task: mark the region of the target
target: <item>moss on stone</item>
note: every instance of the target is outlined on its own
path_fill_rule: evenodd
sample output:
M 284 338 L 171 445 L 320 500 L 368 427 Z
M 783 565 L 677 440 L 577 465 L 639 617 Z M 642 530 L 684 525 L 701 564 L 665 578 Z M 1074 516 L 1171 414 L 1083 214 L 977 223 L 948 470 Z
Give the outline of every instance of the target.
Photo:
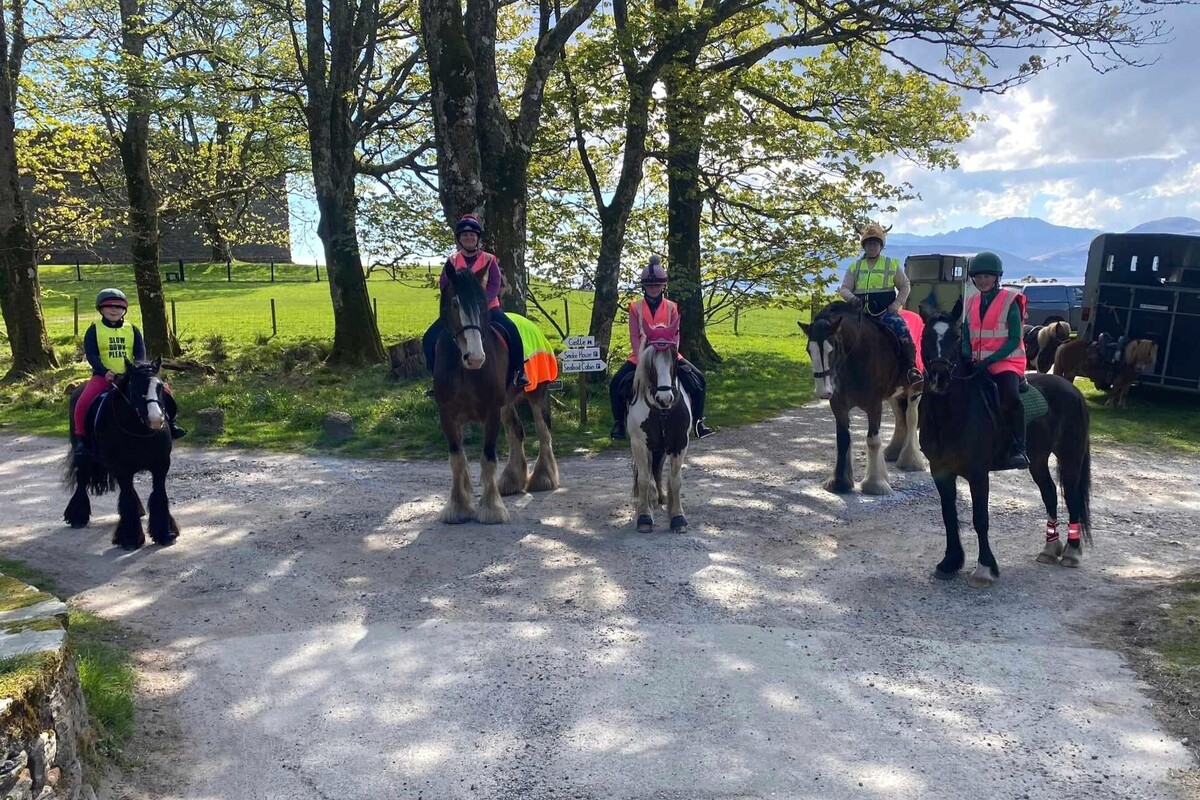
M 28 631 L 40 631 L 65 630 L 65 626 L 59 618 L 55 617 L 20 621 L 4 626 L 2 632 L 10 635 Z
M 0 612 L 9 611 L 34 605 L 42 602 L 56 599 L 53 595 L 33 589 L 23 582 L 15 578 L 5 575 L 0 575 Z

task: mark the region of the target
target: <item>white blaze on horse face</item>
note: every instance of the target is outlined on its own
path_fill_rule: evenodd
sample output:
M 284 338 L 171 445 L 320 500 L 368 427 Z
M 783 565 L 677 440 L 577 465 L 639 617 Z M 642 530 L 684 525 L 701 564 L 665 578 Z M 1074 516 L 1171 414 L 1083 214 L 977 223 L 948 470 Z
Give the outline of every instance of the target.
M 656 376 L 656 390 L 654 396 L 656 403 L 662 408 L 670 408 L 675 398 L 675 389 L 674 382 L 671 378 L 671 360 L 675 354 L 669 350 L 655 350 L 653 356 L 653 364 Z
M 145 397 L 146 405 L 146 422 L 152 430 L 161 430 L 165 422 L 165 416 L 158 395 L 160 382 L 158 378 L 153 377 L 149 380 Z
M 478 328 L 486 323 L 482 320 L 478 319 L 468 312 L 456 300 L 455 304 L 460 328 L 473 327 L 462 331 L 459 343 L 461 349 L 464 366 L 468 369 L 481 369 L 486 359 L 482 335 Z
M 950 329 L 949 323 L 943 322 L 938 322 L 933 325 L 937 350 L 936 355 L 937 358 L 945 358 L 949 359 L 949 356 L 943 354 L 943 343 L 946 335 Z
M 829 366 L 832 356 L 832 347 L 829 342 L 823 342 L 809 341 L 808 351 L 813 369 L 816 395 L 819 399 L 827 400 L 833 395 L 833 384 Z M 827 373 L 821 377 L 817 377 L 816 373 Z

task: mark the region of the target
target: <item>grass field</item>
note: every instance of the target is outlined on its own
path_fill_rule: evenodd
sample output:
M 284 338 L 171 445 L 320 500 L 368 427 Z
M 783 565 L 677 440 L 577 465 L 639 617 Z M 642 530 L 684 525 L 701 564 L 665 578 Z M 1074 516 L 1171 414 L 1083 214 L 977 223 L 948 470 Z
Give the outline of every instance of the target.
M 195 411 L 214 405 L 226 410 L 226 434 L 205 444 L 390 457 L 442 457 L 446 445 L 435 423 L 435 404 L 423 396 L 427 381 L 390 382 L 383 365 L 349 372 L 323 365 L 334 329 L 327 282 L 313 282 L 309 267 L 278 267 L 274 284 L 265 265 L 233 265 L 234 282 L 227 282 L 225 264 L 186 266 L 187 283 L 166 283 L 167 299 L 174 302 L 179 337 L 190 355 L 219 369 L 215 378 L 185 372 L 168 375 L 182 408 L 182 425 L 191 428 Z M 741 315 L 736 335 L 731 321 L 710 328 L 709 337 L 725 361 L 708 371 L 710 422 L 719 428 L 750 423 L 811 399 L 812 382 L 804 340 L 795 323 L 810 313 L 798 307 L 759 309 Z M 58 435 L 65 433 L 66 388 L 87 376 L 74 335 L 74 304 L 78 297 L 81 333 L 97 316 L 90 304 L 99 288 L 120 285 L 135 299 L 126 270 L 115 267 L 84 267 L 86 281 L 74 281 L 74 266 L 46 268 L 45 303 L 48 329 L 65 366 L 54 372 L 0 388 L 0 425 L 26 431 Z M 1104 394 L 1079 381 L 1092 406 L 1094 440 L 1185 452 L 1200 451 L 1200 406 L 1196 397 L 1135 388 L 1126 411 L 1103 408 Z M 399 283 L 376 271 L 369 283 L 385 345 L 422 334 L 435 315 L 437 293 L 420 270 Z M 590 386 L 588 425 L 580 423 L 578 382 L 572 376 L 555 396 L 554 429 L 560 452 L 616 447 L 606 437 L 611 423 L 605 385 Z M 545 303 L 547 313 L 531 313 L 554 343 L 559 337 L 549 319 L 575 335 L 587 331 L 591 293 L 572 292 Z M 337 446 L 321 441 L 320 424 L 325 412 L 346 410 L 355 421 L 356 437 Z M 619 319 L 613 346 L 626 347 L 623 323 Z M 270 300 L 275 300 L 278 333 L 272 336 Z M 129 319 L 141 323 L 135 301 Z

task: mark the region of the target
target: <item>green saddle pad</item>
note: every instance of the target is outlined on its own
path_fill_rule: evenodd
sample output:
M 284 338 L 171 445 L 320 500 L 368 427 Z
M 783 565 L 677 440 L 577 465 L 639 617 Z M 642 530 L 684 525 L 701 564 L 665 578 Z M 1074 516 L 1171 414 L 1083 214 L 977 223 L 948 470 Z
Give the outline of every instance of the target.
M 1026 390 L 1019 395 L 1023 406 L 1026 425 L 1035 420 L 1049 413 L 1049 407 L 1044 395 L 1035 385 L 1029 384 Z

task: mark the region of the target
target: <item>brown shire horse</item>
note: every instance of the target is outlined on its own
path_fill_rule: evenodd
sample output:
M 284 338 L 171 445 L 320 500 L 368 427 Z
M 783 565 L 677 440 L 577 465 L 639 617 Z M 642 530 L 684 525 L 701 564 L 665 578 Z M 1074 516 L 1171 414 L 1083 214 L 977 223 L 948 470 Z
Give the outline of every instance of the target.
M 849 414 L 851 409 L 859 408 L 866 412 L 868 420 L 868 466 L 862 489 L 865 494 L 888 495 L 892 493 L 885 461 L 895 459 L 900 470 L 917 471 L 926 468 L 916 442 L 917 412 L 921 391 L 920 384 L 909 387 L 890 333 L 845 302 L 835 301 L 818 312 L 811 324 L 797 323 L 809 340 L 808 350 L 813 367 L 817 397 L 828 400 L 836 422 L 837 454 L 834 472 L 822 485 L 826 490 L 837 493 L 851 492 L 854 488 L 853 465 L 849 455 L 850 441 Z M 880 429 L 884 399 L 891 403 L 896 421 L 892 439 L 881 455 Z
M 508 385 L 506 348 L 499 334 L 489 325 L 485 293 L 478 277 L 468 270 L 448 271 L 448 285 L 441 291 L 440 314 L 445 333 L 436 342 L 432 394 L 438 405 L 441 426 L 449 446 L 452 481 L 451 496 L 441 515 L 442 522 L 454 524 L 474 519 L 483 523 L 503 523 L 510 519 L 500 495 L 557 489 L 559 481 L 557 463 L 552 450 L 548 388 L 544 383 L 531 392 Z M 467 460 L 463 450 L 462 426 L 471 420 L 483 423 L 484 445 L 481 473 L 482 495 L 478 510 L 472 504 L 472 488 Z M 532 477 L 528 475 L 524 449 L 524 428 L 515 410 L 522 400 L 530 405 L 539 440 L 539 454 Z M 496 443 L 502 418 L 506 431 L 510 457 L 499 482 L 496 478 Z
M 925 393 L 921 407 L 920 441 L 940 496 L 947 550 L 934 575 L 950 580 L 964 565 L 965 557 L 959 534 L 957 506 L 957 477 L 964 477 L 970 486 L 973 524 L 978 540 L 978 565 L 968 582 L 975 587 L 991 585 L 1000 574 L 989 544 L 989 473 L 1005 460 L 1012 432 L 996 428 L 984 394 L 995 388 L 988 373 L 962 360 L 960 300 L 950 315 L 923 309 L 925 328 L 921 344 L 925 370 Z M 1086 403 L 1080 391 L 1058 375 L 1029 375 L 1028 382 L 1042 393 L 1049 411 L 1026 424 L 1027 449 L 1031 474 L 1039 489 L 1047 513 L 1048 529 L 1057 530 L 1057 491 L 1047 460 L 1054 453 L 1071 524 L 1078 524 L 1082 538 L 1090 543 L 1090 465 L 1089 416 Z M 1036 559 L 1042 563 L 1055 563 L 1061 557 L 1062 566 L 1078 566 L 1082 555 L 1080 539 L 1069 540 L 1065 550 L 1056 536 Z

